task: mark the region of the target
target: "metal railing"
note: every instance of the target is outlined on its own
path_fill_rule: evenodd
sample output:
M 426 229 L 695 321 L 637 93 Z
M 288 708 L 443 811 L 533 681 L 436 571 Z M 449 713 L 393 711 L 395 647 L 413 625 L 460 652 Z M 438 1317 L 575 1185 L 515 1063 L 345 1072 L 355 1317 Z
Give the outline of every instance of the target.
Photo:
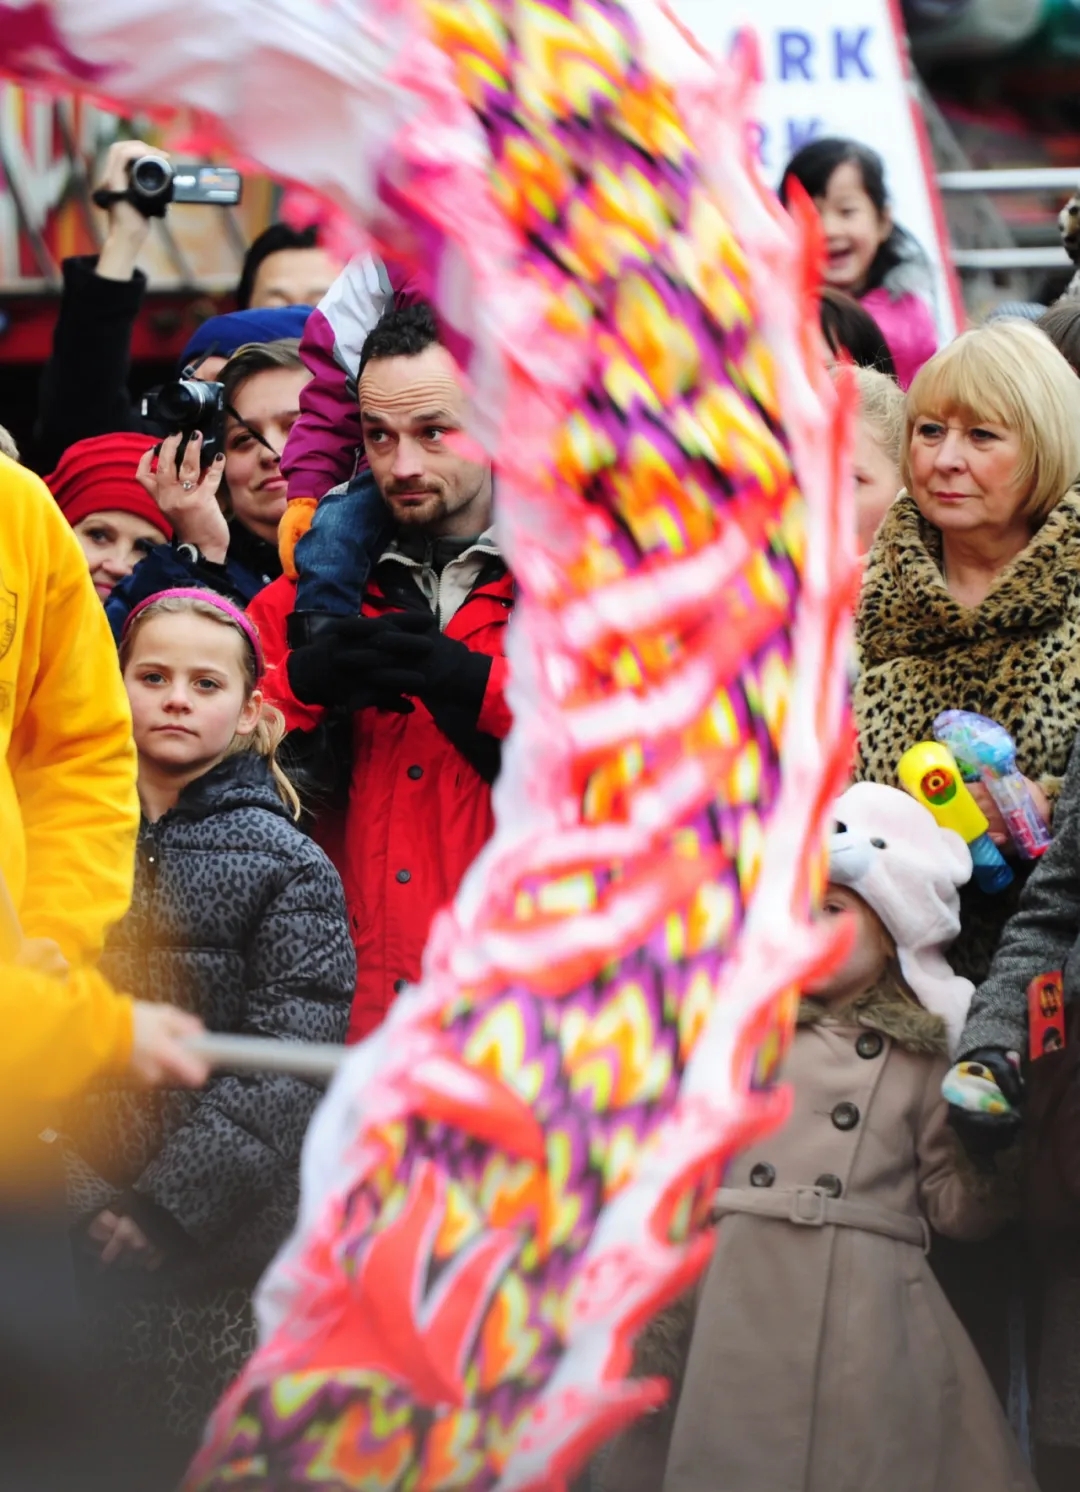
M 1000 271 L 1034 269 L 1067 269 L 1072 263 L 1063 248 L 1050 246 L 1040 247 L 1018 247 L 1008 248 L 974 249 L 953 248 L 950 255 L 951 261 L 957 269 L 973 271 Z
M 945 171 L 938 174 L 938 183 L 941 190 L 948 192 L 994 192 L 1060 190 L 1070 191 L 1080 186 L 1080 165 L 1076 168 L 1021 168 Z
M 1080 168 L 1047 167 L 976 170 L 952 170 L 938 173 L 938 185 L 943 192 L 961 194 L 986 194 L 1032 191 L 1071 191 L 1080 187 Z M 1034 247 L 952 248 L 951 259 L 955 269 L 971 272 L 1068 268 L 1072 261 L 1060 245 Z

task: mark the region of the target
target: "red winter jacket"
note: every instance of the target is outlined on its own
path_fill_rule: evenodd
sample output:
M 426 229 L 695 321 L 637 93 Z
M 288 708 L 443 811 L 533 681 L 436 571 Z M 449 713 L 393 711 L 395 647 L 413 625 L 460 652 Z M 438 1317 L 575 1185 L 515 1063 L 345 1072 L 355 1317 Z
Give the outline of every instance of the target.
M 342 877 L 359 969 L 347 1040 L 356 1041 L 379 1024 L 403 983 L 417 980 L 430 923 L 436 911 L 453 898 L 464 873 L 490 835 L 493 825 L 490 784 L 439 728 L 428 709 L 417 699 L 411 715 L 367 708 L 354 714 L 352 770 L 348 804 L 340 834 L 329 824 L 323 841 Z M 480 747 L 490 758 L 511 724 L 503 693 L 507 667 L 503 654 L 505 628 L 513 606 L 512 579 L 487 536 L 443 571 L 444 585 L 454 566 L 468 566 L 456 575 L 472 589 L 444 627 L 445 634 L 494 659 L 477 727 Z M 324 709 L 299 702 L 290 689 L 286 669 L 286 621 L 294 605 L 295 582 L 283 576 L 254 597 L 248 613 L 259 629 L 267 660 L 266 697 L 283 712 L 288 729 L 313 729 L 323 717 Z M 373 616 L 427 604 L 410 572 L 420 572 L 419 564 L 392 551 L 382 558 L 363 600 L 362 614 Z

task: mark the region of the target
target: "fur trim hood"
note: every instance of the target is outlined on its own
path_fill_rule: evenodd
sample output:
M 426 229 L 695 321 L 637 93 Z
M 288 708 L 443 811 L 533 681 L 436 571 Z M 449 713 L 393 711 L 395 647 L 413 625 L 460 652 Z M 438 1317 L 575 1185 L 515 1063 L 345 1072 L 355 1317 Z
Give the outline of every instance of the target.
M 893 981 L 887 978 L 864 995 L 838 1010 L 832 1010 L 822 1002 L 805 997 L 799 1002 L 798 1025 L 807 1026 L 826 1023 L 837 1026 L 856 1026 L 876 1031 L 914 1054 L 949 1058 L 948 1034 L 944 1019 L 924 1008 L 902 992 Z
M 984 601 L 976 608 L 965 608 L 949 594 L 941 571 L 941 533 L 921 516 L 913 498 L 904 491 L 888 512 L 870 553 L 859 610 L 857 632 L 862 665 L 871 666 L 906 656 L 928 657 L 1004 633 L 1021 633 L 1061 622 L 1075 596 L 1080 568 L 1080 488 L 1069 490 L 1024 550 L 998 577 Z
M 881 284 L 892 300 L 896 301 L 909 294 L 917 296 L 933 305 L 936 298 L 934 281 L 929 262 L 920 249 L 916 255 L 905 257 L 885 274 Z

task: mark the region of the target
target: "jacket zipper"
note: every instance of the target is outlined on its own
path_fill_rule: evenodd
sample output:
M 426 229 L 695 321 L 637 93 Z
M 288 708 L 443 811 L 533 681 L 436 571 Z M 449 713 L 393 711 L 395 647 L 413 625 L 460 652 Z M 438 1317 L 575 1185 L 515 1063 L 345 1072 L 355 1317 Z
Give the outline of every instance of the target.
M 140 850 L 147 868 L 150 894 L 156 891 L 160 853 L 160 847 L 157 824 L 148 824 L 140 838 Z

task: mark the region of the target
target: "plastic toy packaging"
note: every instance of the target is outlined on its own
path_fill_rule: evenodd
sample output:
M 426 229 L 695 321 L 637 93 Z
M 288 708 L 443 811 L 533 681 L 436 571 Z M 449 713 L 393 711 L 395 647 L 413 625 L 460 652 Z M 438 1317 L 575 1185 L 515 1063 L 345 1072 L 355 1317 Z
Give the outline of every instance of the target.
M 938 742 L 920 742 L 904 753 L 897 766 L 897 774 L 904 789 L 929 810 L 941 827 L 957 832 L 967 844 L 972 857 L 974 879 L 982 891 L 993 895 L 1004 890 L 1014 879 L 1013 873 L 988 834 L 989 823 L 965 785 L 960 769 L 949 748 Z
M 1008 1115 L 1014 1112 L 1013 1107 L 1002 1093 L 994 1074 L 986 1065 L 975 1060 L 964 1060 L 954 1065 L 945 1076 L 942 1086 L 942 1094 L 948 1104 L 969 1113 L 985 1114 L 997 1117 Z
M 936 739 L 950 750 L 967 782 L 980 781 L 985 785 L 1001 814 L 1017 852 L 1026 859 L 1039 858 L 1052 840 L 1049 828 L 1039 812 L 1022 775 L 1017 771 L 1015 746 L 1007 731 L 994 720 L 973 712 L 952 710 L 939 714 L 932 727 Z

